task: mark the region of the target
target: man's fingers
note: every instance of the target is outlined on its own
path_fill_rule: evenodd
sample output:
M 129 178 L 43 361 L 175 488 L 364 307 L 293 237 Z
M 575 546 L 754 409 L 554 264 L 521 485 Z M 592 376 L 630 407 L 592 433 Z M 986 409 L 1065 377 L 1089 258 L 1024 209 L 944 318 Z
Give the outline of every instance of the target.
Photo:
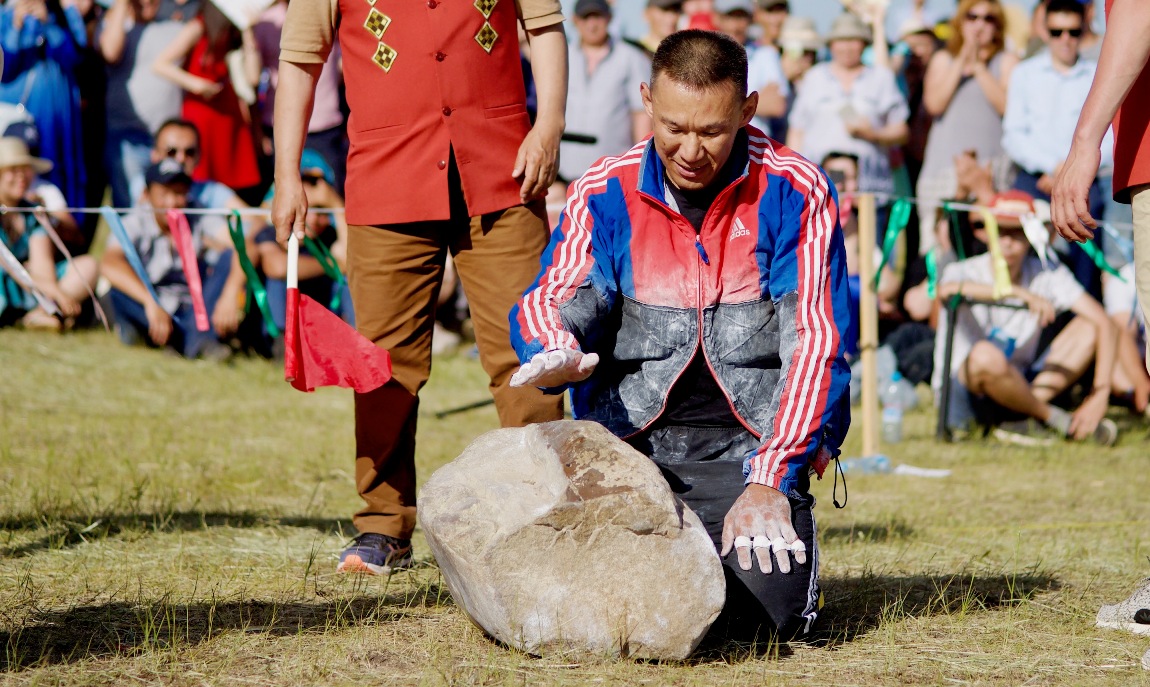
M 793 554 L 797 565 L 805 565 L 807 561 L 807 555 L 805 543 L 800 539 L 795 539 L 790 545 L 792 553 Z
M 589 376 L 595 369 L 599 361 L 599 356 L 595 353 L 587 353 L 589 354 L 584 354 L 578 364 L 577 368 L 580 373 L 584 373 Z
M 729 517 L 724 519 L 724 524 L 721 536 L 721 546 L 720 557 L 725 557 L 729 554 L 733 547 L 734 541 L 733 529 Z
M 750 538 L 745 536 L 737 536 L 734 541 L 734 546 L 740 568 L 746 572 L 752 568 L 751 552 L 752 543 Z
M 770 540 L 764 536 L 756 536 L 753 542 L 753 549 L 759 564 L 760 571 L 764 574 L 769 574 L 774 571 L 771 557 Z
M 778 567 L 780 573 L 789 574 L 791 570 L 790 551 L 788 542 L 781 535 L 772 539 L 770 544 L 771 550 L 775 557 Z

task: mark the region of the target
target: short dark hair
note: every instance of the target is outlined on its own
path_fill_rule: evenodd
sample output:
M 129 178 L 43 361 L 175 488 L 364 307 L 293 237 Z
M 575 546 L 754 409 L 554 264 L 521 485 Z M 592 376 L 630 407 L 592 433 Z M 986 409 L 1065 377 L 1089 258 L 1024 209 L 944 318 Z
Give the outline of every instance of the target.
M 748 61 L 746 51 L 738 42 L 721 33 L 696 29 L 689 29 L 674 33 L 662 40 L 653 58 L 651 84 L 652 88 L 658 77 L 663 75 L 675 82 L 693 89 L 706 90 L 724 83 L 732 83 L 741 97 L 747 93 L 748 71 Z
M 198 127 L 192 121 L 182 118 L 176 117 L 165 120 L 155 131 L 154 139 L 158 139 L 161 133 L 168 128 L 182 128 L 191 130 L 195 134 L 197 145 L 201 142 L 201 136 Z
M 1085 22 L 1085 9 L 1083 4 L 1077 0 L 1049 0 L 1046 4 L 1046 11 L 1047 15 L 1058 13 L 1072 14 L 1077 16 Z

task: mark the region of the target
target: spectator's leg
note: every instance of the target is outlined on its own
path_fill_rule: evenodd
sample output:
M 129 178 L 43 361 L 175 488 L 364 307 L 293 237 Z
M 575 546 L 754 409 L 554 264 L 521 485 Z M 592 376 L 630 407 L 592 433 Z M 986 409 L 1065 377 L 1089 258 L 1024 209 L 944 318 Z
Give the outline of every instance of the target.
M 1000 405 L 1044 422 L 1049 418 L 1050 408 L 1048 404 L 1036 397 L 1026 379 L 1007 359 L 1002 350 L 985 339 L 974 344 L 959 372 L 959 382 L 973 394 L 988 397 Z
M 415 526 L 415 445 L 418 393 L 429 376 L 431 363 L 431 341 L 436 298 L 441 283 L 446 249 L 445 233 L 449 222 L 426 222 L 378 227 L 350 225 L 348 239 L 348 277 L 359 332 L 391 353 L 393 379 L 376 391 L 355 395 L 356 485 L 364 504 L 352 519 L 359 532 L 373 532 L 409 540 Z
M 214 265 L 200 264 L 200 268 L 205 306 L 209 321 L 221 294 L 230 272 L 232 260 L 232 250 L 222 251 Z M 194 317 L 190 326 L 186 330 L 186 339 L 185 356 L 192 358 L 198 356 L 209 343 L 218 339 L 216 332 L 210 325 L 208 331 L 200 332 L 195 325 Z
M 286 280 L 268 278 L 266 284 L 267 302 L 272 315 L 273 323 L 280 332 L 284 331 L 286 323 Z
M 99 265 L 91 255 L 82 255 L 75 257 L 62 276 L 59 281 L 59 287 L 64 294 L 82 303 L 89 299 L 89 288 L 94 288 L 99 276 Z
M 1150 327 L 1150 184 L 1133 189 L 1132 193 L 1135 278 L 1143 319 Z M 1146 365 L 1150 371 L 1150 346 L 1147 346 Z
M 150 161 L 151 137 L 145 133 L 129 131 L 113 132 L 109 130 L 105 147 L 106 155 L 106 166 L 112 193 L 112 202 L 115 207 L 130 207 L 134 204 L 129 192 L 130 182 L 133 178 L 142 177 Z
M 109 293 L 113 310 L 113 319 L 122 342 L 128 345 L 141 341 L 152 344 L 148 333 L 148 323 L 144 306 L 117 289 L 111 289 Z
M 545 205 L 540 199 L 527 206 L 518 206 L 499 212 L 470 219 L 470 231 L 455 237 L 452 247 L 457 271 L 470 304 L 471 316 L 482 364 L 490 379 L 489 387 L 494 398 L 502 426 L 508 427 L 562 419 L 562 395 L 546 395 L 534 387 L 510 388 L 509 379 L 520 363 L 510 344 L 509 312 L 536 276 L 539 269 L 539 257 L 547 245 L 550 233 L 547 227 Z
M 1075 316 L 1053 340 L 1050 345 L 1041 370 L 1030 384 L 1034 396 L 1041 401 L 1048 403 L 1083 375 L 1093 361 L 1098 333 L 1095 326 L 1091 322 L 1080 316 Z

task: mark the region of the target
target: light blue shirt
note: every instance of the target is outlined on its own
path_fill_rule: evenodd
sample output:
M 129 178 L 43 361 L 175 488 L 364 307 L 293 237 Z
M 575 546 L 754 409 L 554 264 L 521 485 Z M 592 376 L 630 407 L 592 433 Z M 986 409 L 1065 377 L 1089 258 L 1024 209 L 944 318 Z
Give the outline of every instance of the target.
M 1018 64 L 1011 74 L 1003 123 L 1002 147 L 1021 169 L 1036 175 L 1053 173 L 1069 152 L 1079 116 L 1094 77 L 1096 62 L 1081 59 L 1065 73 L 1057 70 L 1048 51 L 1044 51 Z M 1108 131 L 1101 144 L 1102 168 L 1111 167 L 1113 158 L 1112 132 Z

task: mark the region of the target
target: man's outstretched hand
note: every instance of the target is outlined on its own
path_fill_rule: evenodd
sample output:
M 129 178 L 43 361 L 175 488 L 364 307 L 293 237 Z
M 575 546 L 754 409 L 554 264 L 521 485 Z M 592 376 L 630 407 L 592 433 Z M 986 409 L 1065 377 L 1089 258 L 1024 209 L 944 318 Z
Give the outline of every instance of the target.
M 542 352 L 534 356 L 513 375 L 510 381 L 511 387 L 534 386 L 548 388 L 557 387 L 587 379 L 593 372 L 599 360 L 599 356 L 594 353 L 585 354 L 579 351 L 563 349 Z
M 734 503 L 724 520 L 721 556 L 726 557 L 734 548 L 741 569 L 749 571 L 752 567 L 752 550 L 757 558 L 762 573 L 769 574 L 773 571 L 771 556 L 773 552 L 780 573 L 789 574 L 792 568 L 790 558 L 792 553 L 797 564 L 805 564 L 807 557 L 806 548 L 792 526 L 792 514 L 789 499 L 781 492 L 771 487 L 750 483 Z

